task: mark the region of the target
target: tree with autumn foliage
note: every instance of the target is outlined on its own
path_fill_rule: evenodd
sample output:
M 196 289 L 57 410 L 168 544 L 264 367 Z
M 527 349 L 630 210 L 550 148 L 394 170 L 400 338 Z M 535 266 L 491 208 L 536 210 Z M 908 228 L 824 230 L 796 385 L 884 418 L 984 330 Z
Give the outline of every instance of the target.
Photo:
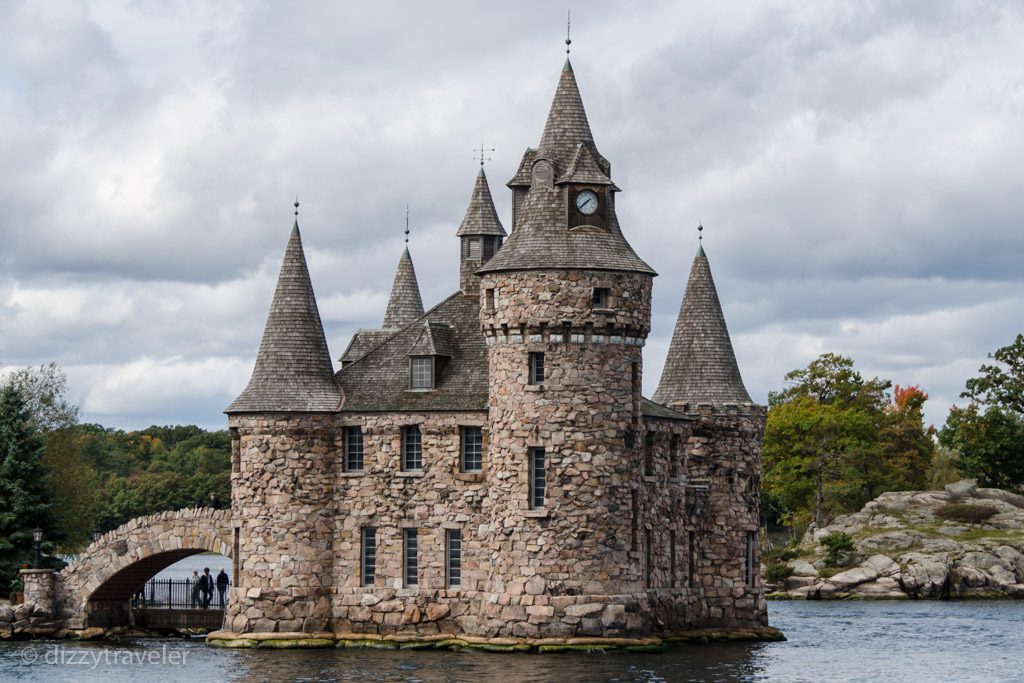
M 806 367 L 786 374 L 787 388 L 769 395 L 769 411 L 763 447 L 764 464 L 763 493 L 767 516 L 788 526 L 803 527 L 813 521 L 820 527 L 836 515 L 861 509 L 863 504 L 888 490 L 924 488 L 934 447 L 929 430 L 924 427 L 922 407 L 928 396 L 917 387 L 896 388 L 890 399 L 891 381 L 874 378 L 866 381 L 854 368 L 854 360 L 826 352 Z

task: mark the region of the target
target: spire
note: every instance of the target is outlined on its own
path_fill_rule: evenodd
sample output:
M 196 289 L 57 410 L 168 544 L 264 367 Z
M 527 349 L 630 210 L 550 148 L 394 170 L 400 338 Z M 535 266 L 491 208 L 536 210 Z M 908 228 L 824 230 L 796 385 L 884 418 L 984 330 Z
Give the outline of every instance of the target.
M 752 402 L 743 384 L 707 258 L 701 244 L 695 257 L 661 378 L 654 400 L 668 406 L 684 404 L 748 404 Z
M 464 218 L 457 232 L 457 236 L 461 237 L 473 235 L 506 236 L 505 231 L 496 212 L 486 176 L 482 165 L 475 182 L 469 204 Z
M 263 412 L 332 412 L 337 410 L 341 397 L 340 389 L 336 381 L 304 254 L 296 218 L 286 249 L 276 288 L 251 379 L 243 392 L 224 412 L 230 413 Z
M 539 156 L 552 159 L 562 171 L 567 161 L 571 158 L 578 145 L 586 144 L 596 151 L 592 134 L 572 67 L 568 57 L 562 70 L 541 139 L 538 152 Z
M 382 327 L 386 329 L 402 329 L 423 315 L 424 310 L 413 263 L 407 243 L 399 261 L 383 322 Z

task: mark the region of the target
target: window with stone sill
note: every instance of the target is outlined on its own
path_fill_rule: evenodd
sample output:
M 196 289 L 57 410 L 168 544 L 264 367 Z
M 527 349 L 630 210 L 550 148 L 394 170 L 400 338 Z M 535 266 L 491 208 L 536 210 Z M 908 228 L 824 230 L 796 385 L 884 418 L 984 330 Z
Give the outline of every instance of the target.
M 529 493 L 530 509 L 537 510 L 543 509 L 545 505 L 546 483 L 546 453 L 544 447 L 530 447 L 529 452 Z
M 412 587 L 418 585 L 418 529 L 412 528 L 407 528 L 403 530 L 403 582 L 405 587 Z
M 464 426 L 460 428 L 461 443 L 460 447 L 461 455 L 461 472 L 482 472 L 482 466 L 483 447 L 482 432 L 482 428 L 477 426 Z
M 422 458 L 422 438 L 419 425 L 409 425 L 403 427 L 402 436 L 403 456 L 402 467 L 403 471 L 418 471 L 422 470 L 423 463 Z
M 413 390 L 428 390 L 434 388 L 434 358 L 430 356 L 416 356 L 410 358 L 410 388 Z
M 445 564 L 446 586 L 449 588 L 461 586 L 461 530 L 457 529 L 445 529 Z
M 494 288 L 485 289 L 485 310 L 490 311 L 494 311 L 495 307 L 495 292 Z
M 529 352 L 529 356 L 528 383 L 532 385 L 542 385 L 545 380 L 545 356 L 544 352 Z
M 360 565 L 361 575 L 361 585 L 365 587 L 373 586 L 375 581 L 376 555 L 376 527 L 362 527 L 361 532 L 361 560 Z
M 610 289 L 603 287 L 594 287 L 592 295 L 592 307 L 601 309 L 610 307 Z
M 363 470 L 363 434 L 360 426 L 349 426 L 344 428 L 344 471 L 349 472 L 357 472 Z

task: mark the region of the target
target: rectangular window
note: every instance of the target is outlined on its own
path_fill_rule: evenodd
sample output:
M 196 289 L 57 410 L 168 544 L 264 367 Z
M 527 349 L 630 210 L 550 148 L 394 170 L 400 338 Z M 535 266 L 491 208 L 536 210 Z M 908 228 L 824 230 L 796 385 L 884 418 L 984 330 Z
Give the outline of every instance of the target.
M 403 471 L 417 471 L 421 470 L 423 465 L 422 458 L 422 439 L 419 425 L 408 425 L 403 428 Z
M 746 583 L 747 587 L 753 588 L 755 584 L 755 552 L 757 539 L 756 532 L 747 532 L 746 555 Z
M 362 471 L 364 466 L 363 451 L 363 436 L 361 427 L 357 426 L 349 426 L 344 428 L 344 468 L 346 472 Z
M 530 507 L 533 509 L 542 509 L 545 503 L 546 481 L 546 455 L 544 447 L 533 447 L 529 449 L 529 462 L 530 472 L 529 485 Z
M 461 530 L 455 529 L 447 529 L 445 540 L 445 553 L 446 587 L 456 587 L 461 585 Z
M 483 260 L 486 261 L 493 257 L 495 250 L 495 238 L 485 237 L 483 240 Z
M 669 467 L 670 469 L 669 476 L 674 479 L 678 477 L 678 469 L 680 457 L 679 449 L 680 439 L 679 435 L 673 435 L 671 439 Z
M 529 384 L 540 385 L 544 383 L 545 375 L 545 354 L 542 352 L 529 352 Z
M 638 544 L 639 504 L 637 490 L 631 490 L 631 545 L 630 547 L 631 551 L 636 551 Z
M 483 452 L 482 433 L 482 427 L 465 426 L 461 428 L 461 468 L 463 472 L 478 472 L 482 471 L 482 456 Z
M 594 287 L 593 291 L 592 304 L 594 308 L 608 308 L 610 299 L 610 290 L 607 288 Z
M 403 579 L 405 587 L 410 587 L 418 585 L 418 530 L 414 528 L 407 528 L 403 530 Z
M 495 291 L 492 287 L 485 290 L 485 310 L 489 311 L 493 311 L 495 308 Z
M 361 586 L 373 586 L 375 579 L 376 557 L 376 527 L 363 527 L 361 530 Z
M 644 474 L 647 476 L 654 476 L 654 454 L 655 434 L 652 432 L 648 432 L 645 436 L 644 469 Z
M 433 389 L 434 365 L 432 357 L 426 357 L 414 357 L 410 358 L 410 389 Z
M 652 584 L 653 562 L 654 564 L 653 555 L 652 532 L 648 527 L 645 531 L 645 584 L 647 588 L 651 588 Z
M 697 557 L 696 538 L 695 532 L 690 531 L 688 535 L 688 548 L 689 552 L 688 573 L 688 585 L 691 589 L 695 586 L 696 580 Z
M 481 246 L 480 239 L 473 238 L 469 240 L 469 258 L 474 259 L 479 259 L 481 255 Z
M 675 588 L 677 584 L 677 559 L 676 555 L 677 551 L 676 534 L 676 530 L 670 530 L 670 587 Z

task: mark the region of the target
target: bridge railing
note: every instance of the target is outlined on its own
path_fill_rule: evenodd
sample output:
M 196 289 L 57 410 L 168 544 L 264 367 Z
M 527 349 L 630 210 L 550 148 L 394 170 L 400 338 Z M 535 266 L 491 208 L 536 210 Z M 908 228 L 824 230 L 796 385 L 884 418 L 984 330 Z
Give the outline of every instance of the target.
M 154 578 L 145 584 L 144 588 L 132 597 L 132 606 L 136 608 L 197 609 L 207 608 L 217 610 L 223 610 L 224 606 L 221 602 L 219 593 L 215 586 L 211 593 L 205 595 L 198 584 L 190 579 L 158 579 Z

